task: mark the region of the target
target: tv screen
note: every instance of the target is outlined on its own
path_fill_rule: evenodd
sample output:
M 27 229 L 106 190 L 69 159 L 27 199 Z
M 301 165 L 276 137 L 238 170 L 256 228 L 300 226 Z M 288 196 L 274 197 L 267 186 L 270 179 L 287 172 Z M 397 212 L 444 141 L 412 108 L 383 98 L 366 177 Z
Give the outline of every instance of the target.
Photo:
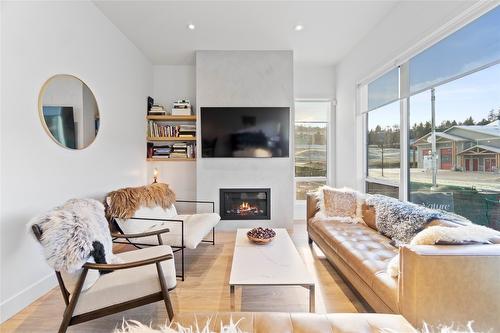
M 76 140 L 75 121 L 74 123 L 73 107 L 45 106 L 43 106 L 43 115 L 48 128 L 50 132 L 57 141 L 66 147 L 74 149 L 77 149 Z
M 201 129 L 202 157 L 253 157 L 257 158 L 276 157 L 289 157 L 289 131 L 290 111 L 289 107 L 201 107 Z

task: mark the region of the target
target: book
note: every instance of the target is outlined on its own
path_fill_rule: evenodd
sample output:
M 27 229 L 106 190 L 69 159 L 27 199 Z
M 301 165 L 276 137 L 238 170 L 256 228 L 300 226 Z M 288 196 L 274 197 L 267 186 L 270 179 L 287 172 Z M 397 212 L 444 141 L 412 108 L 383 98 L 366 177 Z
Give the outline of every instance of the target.
M 175 116 L 186 116 L 191 115 L 191 109 L 190 107 L 188 108 L 172 108 L 172 115 Z

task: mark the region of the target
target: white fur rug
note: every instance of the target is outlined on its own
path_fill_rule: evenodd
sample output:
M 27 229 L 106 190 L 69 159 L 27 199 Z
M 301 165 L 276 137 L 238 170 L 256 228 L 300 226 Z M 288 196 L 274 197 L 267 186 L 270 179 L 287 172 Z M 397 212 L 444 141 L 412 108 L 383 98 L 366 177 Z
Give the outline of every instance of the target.
M 154 329 L 149 326 L 144 325 L 139 322 L 131 320 L 122 322 L 122 328 L 117 328 L 113 333 L 245 333 L 237 327 L 239 322 L 234 323 L 231 318 L 228 325 L 224 325 L 223 326 L 221 322 L 221 328 L 220 332 L 214 332 L 209 328 L 211 323 L 211 319 L 208 319 L 203 327 L 200 327 L 196 321 L 195 327 L 184 327 L 179 324 L 172 324 L 178 328 L 176 329 L 170 327 L 164 326 L 157 329 Z
M 114 333 L 246 333 L 237 328 L 238 323 L 234 323 L 231 321 L 229 325 L 222 327 L 221 332 L 214 332 L 209 329 L 210 321 L 209 319 L 201 329 L 199 326 L 186 328 L 179 325 L 177 329 L 174 329 L 169 327 L 165 327 L 158 329 L 154 329 L 148 326 L 142 324 L 136 321 L 124 321 L 121 328 L 114 331 Z M 441 326 L 434 328 L 424 322 L 424 326 L 420 332 L 423 333 L 480 333 L 474 331 L 472 327 L 473 322 L 472 321 L 467 324 L 467 326 L 462 328 L 453 326 Z M 381 328 L 380 333 L 402 333 L 389 329 Z

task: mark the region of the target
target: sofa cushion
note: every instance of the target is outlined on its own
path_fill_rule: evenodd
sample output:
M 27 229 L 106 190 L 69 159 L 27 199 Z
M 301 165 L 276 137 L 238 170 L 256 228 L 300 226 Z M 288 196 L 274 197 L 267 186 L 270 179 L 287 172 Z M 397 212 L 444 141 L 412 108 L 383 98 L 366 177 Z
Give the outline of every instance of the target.
M 377 295 L 382 298 L 391 309 L 397 309 L 397 279 L 392 278 L 388 279 L 387 268 L 390 260 L 398 254 L 398 249 L 392 246 L 389 239 L 370 228 L 361 224 L 350 224 L 334 221 L 320 221 L 311 225 L 320 235 L 324 239 L 332 246 L 340 257 L 364 280 L 366 284 L 372 287 Z M 381 288 L 373 288 L 375 285 Z
M 149 208 L 145 207 L 141 207 L 137 212 L 135 216 L 138 218 L 143 217 L 159 219 L 167 219 L 180 220 L 184 221 L 184 247 L 191 249 L 195 249 L 206 235 L 207 236 L 220 220 L 220 216 L 215 213 L 203 213 L 188 215 L 178 215 L 175 206 L 173 205 L 168 209 L 164 209 L 160 207 Z M 163 243 L 171 246 L 182 246 L 182 230 L 180 222 L 166 221 L 131 219 L 127 220 L 121 219 L 116 219 L 119 226 L 125 234 L 129 234 L 140 233 L 165 228 L 169 228 L 170 232 L 162 234 L 162 239 Z M 157 245 L 158 241 L 156 236 L 136 239 L 137 242 L 147 244 Z
M 197 213 L 199 214 L 185 215 L 179 215 L 173 218 L 179 219 L 184 221 L 184 246 L 189 249 L 195 249 L 201 242 L 211 231 L 218 223 L 220 220 L 219 214 L 215 213 Z M 181 223 L 168 222 L 166 227 L 170 228 L 171 232 L 162 235 L 162 239 L 164 243 L 174 246 L 181 246 L 182 242 L 181 233 Z
M 101 275 L 94 285 L 87 290 L 81 293 L 75 308 L 74 315 L 80 314 L 131 300 L 159 292 L 161 291 L 157 269 L 155 263 L 150 265 L 142 266 L 128 269 L 116 270 L 109 274 Z M 123 263 L 142 260 L 167 254 L 172 254 L 172 249 L 168 246 L 156 246 L 122 253 L 117 256 Z M 176 274 L 174 260 L 172 259 L 161 262 L 165 280 L 167 286 L 170 290 L 176 286 Z

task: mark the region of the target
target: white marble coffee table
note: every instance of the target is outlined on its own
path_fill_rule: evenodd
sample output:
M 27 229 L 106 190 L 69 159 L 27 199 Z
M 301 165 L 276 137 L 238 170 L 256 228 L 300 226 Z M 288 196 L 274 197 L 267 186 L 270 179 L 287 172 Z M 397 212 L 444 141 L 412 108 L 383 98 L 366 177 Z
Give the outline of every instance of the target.
M 238 229 L 233 257 L 229 284 L 230 286 L 231 306 L 231 310 L 235 310 L 235 286 L 301 286 L 309 289 L 309 312 L 315 312 L 315 282 L 285 229 L 275 229 L 276 233 L 275 239 L 270 243 L 263 245 L 258 245 L 253 243 L 247 238 L 246 234 L 249 229 Z

